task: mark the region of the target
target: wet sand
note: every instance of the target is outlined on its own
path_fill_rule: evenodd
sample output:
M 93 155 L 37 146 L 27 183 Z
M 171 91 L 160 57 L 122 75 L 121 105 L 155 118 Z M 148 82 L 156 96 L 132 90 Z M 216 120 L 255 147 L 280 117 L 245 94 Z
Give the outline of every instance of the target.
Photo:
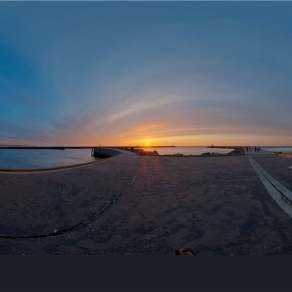
M 269 195 L 245 156 L 211 157 L 144 157 L 126 152 L 122 154 L 91 165 L 61 170 L 31 173 L 0 173 L 0 254 L 64 254 L 68 255 L 75 254 L 143 254 L 172 255 L 177 247 L 190 248 L 198 255 L 224 255 L 287 254 L 292 253 L 292 219 L 281 210 Z M 274 172 L 278 179 L 292 189 L 292 170 L 286 171 L 292 159 L 274 156 L 273 162 L 263 156 L 256 159 L 263 166 Z M 278 165 L 274 169 L 271 165 Z

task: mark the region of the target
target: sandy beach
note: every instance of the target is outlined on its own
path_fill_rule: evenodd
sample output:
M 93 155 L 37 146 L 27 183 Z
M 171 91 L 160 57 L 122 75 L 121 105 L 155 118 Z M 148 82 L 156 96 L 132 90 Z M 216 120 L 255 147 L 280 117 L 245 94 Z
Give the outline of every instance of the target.
M 124 151 L 120 155 L 92 164 L 80 167 L 51 171 L 27 173 L 0 173 L 1 210 L 0 215 L 0 254 L 66 254 L 122 254 L 145 254 L 172 255 L 177 247 L 190 248 L 198 255 L 214 254 L 218 255 L 271 254 L 292 253 L 292 219 L 276 205 L 251 166 L 246 156 L 208 157 L 143 157 Z M 292 171 L 287 169 L 292 163 L 292 158 L 260 155 L 256 160 L 289 188 L 292 189 Z

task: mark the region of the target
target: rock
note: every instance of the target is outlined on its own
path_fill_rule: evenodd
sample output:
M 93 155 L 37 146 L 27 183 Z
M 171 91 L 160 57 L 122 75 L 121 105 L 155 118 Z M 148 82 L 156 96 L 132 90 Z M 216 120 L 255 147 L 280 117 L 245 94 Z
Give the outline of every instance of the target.
M 103 148 L 99 147 L 97 148 L 93 148 L 92 151 L 92 156 L 103 159 L 104 158 L 108 158 L 120 154 L 120 151 L 113 149 L 107 148 Z
M 147 151 L 143 149 L 136 149 L 136 153 L 139 155 L 144 156 L 155 156 L 159 155 L 157 151 Z

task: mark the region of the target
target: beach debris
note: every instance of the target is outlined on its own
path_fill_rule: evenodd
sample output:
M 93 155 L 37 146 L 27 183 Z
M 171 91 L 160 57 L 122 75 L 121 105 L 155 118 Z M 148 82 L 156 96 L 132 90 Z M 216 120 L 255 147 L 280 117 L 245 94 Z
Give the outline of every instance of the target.
M 184 256 L 193 256 L 194 254 L 192 250 L 193 249 L 188 249 L 178 248 L 175 250 L 175 254 L 177 255 Z
M 135 153 L 142 156 L 158 156 L 159 154 L 158 152 L 154 150 L 155 151 L 148 151 L 147 149 L 147 151 L 143 149 L 137 148 L 136 150 L 135 148 Z

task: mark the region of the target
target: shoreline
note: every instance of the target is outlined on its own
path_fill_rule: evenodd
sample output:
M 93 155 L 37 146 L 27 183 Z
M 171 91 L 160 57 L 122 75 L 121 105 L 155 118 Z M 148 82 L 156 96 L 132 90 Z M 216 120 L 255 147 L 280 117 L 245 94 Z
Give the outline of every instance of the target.
M 88 166 L 94 164 L 98 162 L 101 162 L 101 158 L 100 160 L 96 159 L 96 160 L 88 162 L 80 163 L 72 165 L 60 166 L 45 168 L 13 168 L 15 169 L 0 168 L 0 173 L 29 173 L 46 172 L 64 170 L 76 168 L 79 168 L 84 166 Z
M 178 245 L 193 249 L 195 254 L 202 255 L 206 253 L 227 255 L 254 254 L 269 254 L 289 248 L 292 238 L 291 218 L 279 208 L 271 198 L 265 187 L 260 181 L 246 156 L 241 155 L 215 159 L 184 159 L 156 158 L 152 155 L 147 158 L 124 151 L 113 159 L 105 159 L 55 170 L 24 172 L 12 172 L 0 173 L 1 210 L 0 215 L 0 238 L 3 250 L 8 254 L 60 254 L 64 255 L 79 254 L 158 254 L 173 254 Z M 291 165 L 290 160 L 277 157 L 271 160 L 261 155 L 254 155 L 254 159 L 272 176 L 291 190 L 291 172 L 287 172 L 287 168 Z M 283 227 L 280 231 L 277 223 L 280 219 Z M 269 203 L 268 212 L 264 207 Z
M 60 166 L 45 167 L 35 168 L 0 168 L 0 173 L 11 173 L 15 174 L 20 173 L 18 174 L 27 173 L 34 173 L 45 172 L 58 171 L 76 168 L 87 166 L 97 163 L 98 161 L 100 162 L 105 159 L 106 160 L 115 156 L 121 153 L 120 151 L 102 148 L 94 148 L 94 152 L 92 152 L 92 156 L 95 159 L 87 162 L 85 162 Z
M 243 148 L 239 148 L 231 150 L 231 151 L 226 153 L 214 152 L 206 152 L 199 154 L 185 154 L 181 153 L 167 154 L 159 154 L 159 152 L 155 150 L 154 151 L 150 151 L 140 148 L 138 149 L 128 150 L 140 156 L 150 156 L 154 157 L 158 156 L 165 157 L 221 157 L 234 156 L 238 156 L 245 155 L 245 152 Z

